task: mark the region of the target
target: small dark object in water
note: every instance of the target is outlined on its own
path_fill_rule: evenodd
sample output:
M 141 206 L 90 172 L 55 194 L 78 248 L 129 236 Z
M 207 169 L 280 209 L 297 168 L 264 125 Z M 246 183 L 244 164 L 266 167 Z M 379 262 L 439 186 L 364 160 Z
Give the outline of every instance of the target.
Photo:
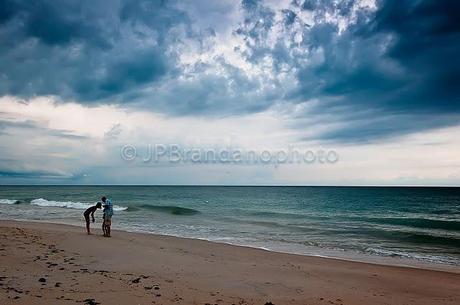
M 132 283 L 139 283 L 140 282 L 140 278 L 135 278 L 137 279 L 132 280 Z
M 265 305 L 275 305 L 271 302 L 266 302 Z
M 43 283 L 46 282 L 46 279 L 42 277 L 42 279 L 41 277 L 38 281 Z

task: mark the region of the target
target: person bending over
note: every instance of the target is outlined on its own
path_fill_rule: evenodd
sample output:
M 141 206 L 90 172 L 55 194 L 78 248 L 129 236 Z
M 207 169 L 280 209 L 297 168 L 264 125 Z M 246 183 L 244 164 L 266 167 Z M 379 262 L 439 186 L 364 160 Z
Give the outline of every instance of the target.
M 90 229 L 90 215 L 92 219 L 92 222 L 95 222 L 94 213 L 97 209 L 101 209 L 102 206 L 100 202 L 99 202 L 95 205 L 90 207 L 83 213 L 86 223 L 87 234 L 89 235 L 91 234 Z

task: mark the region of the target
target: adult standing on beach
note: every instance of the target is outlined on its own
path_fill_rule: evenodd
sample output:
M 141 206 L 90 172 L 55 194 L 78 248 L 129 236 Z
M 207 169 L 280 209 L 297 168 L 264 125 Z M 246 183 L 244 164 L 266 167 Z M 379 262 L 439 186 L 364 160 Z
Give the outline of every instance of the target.
M 111 227 L 113 212 L 113 207 L 112 203 L 109 199 L 104 196 L 100 199 L 102 200 L 103 208 L 103 222 L 102 226 L 103 234 L 104 237 L 111 237 Z

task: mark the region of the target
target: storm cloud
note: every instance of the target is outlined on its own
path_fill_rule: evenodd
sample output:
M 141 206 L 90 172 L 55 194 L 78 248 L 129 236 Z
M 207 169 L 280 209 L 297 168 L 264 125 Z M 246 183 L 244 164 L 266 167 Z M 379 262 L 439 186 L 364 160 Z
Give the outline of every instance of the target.
M 343 1 L 295 0 L 288 3 L 252 0 L 215 2 L 205 5 L 200 1 L 25 1 L 5 0 L 0 8 L 0 94 L 27 98 L 46 95 L 54 96 L 63 103 L 70 101 L 88 105 L 112 104 L 145 109 L 173 116 L 225 117 L 282 108 L 286 105 L 302 105 L 307 110 L 290 114 L 287 109 L 284 115 L 292 115 L 292 126 L 301 130 L 307 127 L 303 123 L 305 118 L 316 118 L 319 124 L 341 126 L 304 139 L 346 142 L 371 141 L 460 123 L 460 58 L 460 4 L 456 1 L 419 0 Z
M 168 40 L 175 40 L 170 33 L 175 26 L 188 23 L 183 14 L 162 1 L 152 2 L 112 1 L 109 6 L 106 1 L 61 1 L 57 2 L 43 1 L 32 2 L 24 1 L 7 1 L 2 4 L 0 16 L 1 31 L 0 66 L 2 77 L 0 93 L 27 97 L 43 95 L 56 95 L 64 100 L 73 99 L 85 103 L 112 98 L 148 84 L 154 83 L 167 74 L 173 68 L 175 53 L 169 49 Z

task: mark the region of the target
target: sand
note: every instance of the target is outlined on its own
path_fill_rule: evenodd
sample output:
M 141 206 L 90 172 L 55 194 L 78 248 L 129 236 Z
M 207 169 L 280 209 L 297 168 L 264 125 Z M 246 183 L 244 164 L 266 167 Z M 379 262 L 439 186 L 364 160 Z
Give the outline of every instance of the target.
M 238 304 L 273 304 L 277 305 L 296 304 L 342 305 L 346 304 L 361 305 L 396 304 L 432 305 L 460 304 L 460 273 L 362 263 L 324 258 L 277 253 L 256 249 L 175 237 L 114 231 L 112 239 L 99 236 L 101 230 L 93 230 L 98 234 L 87 236 L 83 227 L 29 222 L 0 221 L 0 304 Z

